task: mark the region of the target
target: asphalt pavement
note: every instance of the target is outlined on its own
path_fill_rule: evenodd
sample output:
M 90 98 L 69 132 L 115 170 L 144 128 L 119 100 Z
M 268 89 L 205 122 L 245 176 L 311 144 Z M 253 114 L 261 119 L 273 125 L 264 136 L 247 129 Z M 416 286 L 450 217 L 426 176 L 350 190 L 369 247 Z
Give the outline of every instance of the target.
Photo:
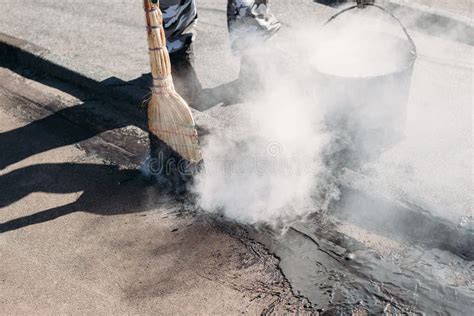
M 3 313 L 26 314 L 229 314 L 276 312 L 281 313 L 310 312 L 310 307 L 305 299 L 294 297 L 289 284 L 277 268 L 278 260 L 262 247 L 242 234 L 232 234 L 232 225 L 217 224 L 212 218 L 197 216 L 184 203 L 163 194 L 141 176 L 137 168 L 147 151 L 147 134 L 122 117 L 115 117 L 108 104 L 70 85 L 40 76 L 34 80 L 0 67 L 0 147 L 2 154 L 0 160 L 0 308 Z
M 408 117 L 405 140 L 388 150 L 376 161 L 348 174 L 347 185 L 356 192 L 355 199 L 359 199 L 359 193 L 382 196 L 392 204 L 375 203 L 369 198 L 356 209 L 343 209 L 342 214 L 360 214 L 341 225 L 339 231 L 380 254 L 398 258 L 406 252 L 404 241 L 400 245 L 393 236 L 385 235 L 400 218 L 397 214 L 412 214 L 399 223 L 411 229 L 402 232 L 417 247 L 438 248 L 472 260 L 472 251 L 464 249 L 473 236 L 459 239 L 456 229 L 472 222 L 472 168 L 472 133 L 473 67 L 473 47 L 462 42 L 431 35 L 418 30 L 409 29 L 417 46 L 419 55 L 414 70 L 408 109 Z M 0 15 L 0 32 L 25 40 L 24 50 L 28 51 L 30 42 L 46 49 L 37 53 L 49 62 L 62 66 L 109 87 L 128 87 L 136 85 L 137 80 L 149 69 L 141 3 L 118 1 L 97 2 L 93 1 L 15 1 L 3 0 Z M 225 4 L 220 1 L 199 1 L 199 21 L 196 45 L 196 71 L 205 89 L 224 88 L 238 78 L 240 60 L 230 52 L 226 27 Z M 283 240 L 275 247 L 273 241 L 266 244 L 282 258 L 280 266 L 295 287 L 315 302 L 321 298 L 314 291 L 313 267 L 308 261 L 321 260 L 323 253 L 306 245 L 309 236 L 318 242 L 326 237 L 312 235 L 317 226 L 310 226 L 309 233 Z M 271 1 L 271 8 L 283 23 L 282 32 L 289 32 L 312 21 L 311 26 L 321 24 L 338 10 L 308 0 L 280 1 Z M 222 129 L 238 123 L 240 100 L 233 100 L 229 106 L 217 100 L 214 104 L 206 105 L 205 110 L 195 112 L 198 117 L 203 114 L 203 120 Z M 453 237 L 449 242 L 429 243 L 425 238 L 433 239 L 433 230 L 426 235 L 414 228 L 424 223 L 437 231 Z M 449 273 L 439 268 L 436 273 L 450 279 L 456 279 L 456 270 Z M 453 1 L 449 9 L 462 10 L 462 16 L 469 16 L 467 5 L 455 7 Z M 389 223 L 373 220 L 385 212 L 391 214 Z M 316 256 L 310 260 L 305 256 L 305 251 Z M 458 249 L 456 238 L 464 242 Z M 433 255 L 439 259 L 446 253 Z M 468 288 L 473 285 L 459 281 Z M 415 261 L 416 255 L 407 259 Z M 455 28 L 446 32 L 458 32 Z

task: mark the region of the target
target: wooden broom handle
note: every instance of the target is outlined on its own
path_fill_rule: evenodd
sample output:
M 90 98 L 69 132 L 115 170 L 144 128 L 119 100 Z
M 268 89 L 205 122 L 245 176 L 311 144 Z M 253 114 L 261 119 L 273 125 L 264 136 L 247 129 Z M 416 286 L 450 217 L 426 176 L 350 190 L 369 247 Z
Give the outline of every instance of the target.
M 158 88 L 165 85 L 171 88 L 168 84 L 172 85 L 171 76 L 171 67 L 169 54 L 166 45 L 166 38 L 163 26 L 163 19 L 161 10 L 159 8 L 159 1 L 155 4 L 148 0 L 144 0 L 144 5 L 146 20 L 146 25 L 148 37 L 148 42 L 150 57 L 151 71 L 154 81 L 154 87 Z

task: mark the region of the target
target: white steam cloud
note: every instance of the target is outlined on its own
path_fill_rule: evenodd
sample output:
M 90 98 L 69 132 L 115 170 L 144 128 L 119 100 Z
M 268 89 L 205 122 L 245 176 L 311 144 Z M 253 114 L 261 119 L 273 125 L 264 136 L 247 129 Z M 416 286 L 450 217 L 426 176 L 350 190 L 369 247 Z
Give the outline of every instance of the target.
M 284 30 L 275 38 L 263 46 L 258 45 L 243 58 L 243 76 L 248 81 L 242 92 L 246 103 L 238 106 L 238 122 L 220 135 L 210 135 L 203 149 L 207 169 L 197 177 L 194 191 L 198 194 L 201 207 L 207 211 L 216 212 L 244 223 L 262 223 L 281 226 L 301 219 L 315 211 L 326 210 L 331 202 L 338 199 L 337 178 L 346 165 L 355 168 L 378 157 L 400 139 L 405 129 L 406 108 L 414 53 L 399 25 L 373 8 L 355 15 L 347 14 L 332 22 L 320 34 L 321 25 L 307 24 Z M 387 174 L 402 187 L 407 180 L 406 175 L 396 176 L 382 161 L 380 170 L 372 172 L 374 176 Z M 361 81 L 360 77 L 377 77 L 408 69 L 401 81 L 397 76 L 385 81 L 381 80 Z M 338 85 L 327 85 L 320 73 L 331 73 L 347 79 Z M 410 103 L 412 114 L 419 110 L 411 97 Z M 410 155 L 426 155 L 426 148 L 419 152 L 413 150 Z M 410 144 L 420 144 L 424 140 L 418 139 Z M 419 161 L 412 160 L 416 169 Z M 411 133 L 415 137 L 427 135 Z M 423 93 L 432 93 L 435 91 L 419 91 Z
M 206 171 L 198 177 L 196 190 L 200 197 L 201 205 L 204 209 L 221 212 L 228 217 L 247 223 L 280 223 L 305 216 L 314 205 L 312 198 L 315 188 L 315 178 L 325 169 L 321 160 L 321 150 L 328 141 L 322 125 L 322 117 L 317 105 L 299 83 L 295 74 L 287 74 L 283 65 L 278 66 L 275 60 L 253 64 L 263 68 L 256 71 L 265 71 L 263 86 L 250 102 L 238 109 L 245 113 L 237 123 L 244 131 L 234 130 L 225 134 L 212 136 L 208 143 L 204 148 Z

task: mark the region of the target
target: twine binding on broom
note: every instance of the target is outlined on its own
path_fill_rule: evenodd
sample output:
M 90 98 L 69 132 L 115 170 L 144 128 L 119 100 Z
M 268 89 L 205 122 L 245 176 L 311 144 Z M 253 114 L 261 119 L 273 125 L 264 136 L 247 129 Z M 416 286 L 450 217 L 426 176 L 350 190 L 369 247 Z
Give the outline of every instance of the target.
M 172 77 L 169 75 L 159 79 L 153 78 L 152 92 L 156 94 L 167 94 L 175 92 L 173 84 Z
M 162 27 L 159 26 L 146 26 L 146 29 L 158 29 Z

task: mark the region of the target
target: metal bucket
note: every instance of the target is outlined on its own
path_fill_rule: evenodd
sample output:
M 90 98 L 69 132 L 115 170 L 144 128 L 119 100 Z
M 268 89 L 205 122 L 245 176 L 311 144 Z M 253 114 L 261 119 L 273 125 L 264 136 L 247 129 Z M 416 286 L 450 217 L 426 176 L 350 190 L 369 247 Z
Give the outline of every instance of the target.
M 402 54 L 407 53 L 406 62 L 397 69 L 387 73 L 364 76 L 344 76 L 317 69 L 317 74 L 320 100 L 326 114 L 326 121 L 329 129 L 345 138 L 346 148 L 349 152 L 352 162 L 359 164 L 378 157 L 381 153 L 402 138 L 405 122 L 412 75 L 416 56 L 416 46 L 402 23 L 393 15 L 380 6 L 367 4 L 381 10 L 395 20 L 401 27 L 407 39 L 380 32 L 376 35 L 393 42 Z M 331 18 L 326 25 L 347 11 L 360 8 L 356 5 L 340 12 Z

